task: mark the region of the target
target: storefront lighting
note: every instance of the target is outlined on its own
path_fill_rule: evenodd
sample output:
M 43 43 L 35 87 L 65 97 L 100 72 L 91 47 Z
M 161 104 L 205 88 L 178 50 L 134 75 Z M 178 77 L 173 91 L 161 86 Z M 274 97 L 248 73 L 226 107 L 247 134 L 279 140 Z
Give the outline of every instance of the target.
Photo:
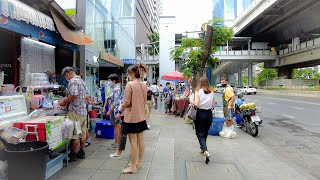
M 37 41 L 26 37 L 23 37 L 23 39 L 31 42 L 36 43 L 40 45 L 41 45 L 51 48 L 55 48 L 57 47 L 48 44 Z

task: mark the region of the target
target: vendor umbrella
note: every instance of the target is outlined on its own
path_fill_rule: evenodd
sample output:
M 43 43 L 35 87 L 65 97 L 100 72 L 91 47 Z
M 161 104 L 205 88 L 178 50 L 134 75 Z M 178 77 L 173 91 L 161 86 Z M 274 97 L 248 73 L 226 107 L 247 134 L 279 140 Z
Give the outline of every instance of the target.
M 172 72 L 170 72 L 162 76 L 161 79 L 164 80 L 176 82 L 188 82 L 189 80 L 189 78 L 185 77 L 182 76 L 184 75 L 180 72 L 176 71 Z

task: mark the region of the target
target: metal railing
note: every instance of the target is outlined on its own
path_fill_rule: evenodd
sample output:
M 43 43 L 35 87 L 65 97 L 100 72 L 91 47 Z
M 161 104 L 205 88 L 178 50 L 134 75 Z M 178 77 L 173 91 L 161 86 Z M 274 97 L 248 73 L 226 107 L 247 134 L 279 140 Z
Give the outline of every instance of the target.
M 219 56 L 272 56 L 277 55 L 276 51 L 264 50 L 244 50 L 234 51 L 230 50 L 232 51 L 218 51 L 214 53 L 214 55 Z
M 320 46 L 320 38 L 316 38 L 318 39 L 314 39 L 309 41 L 303 42 L 294 46 L 294 49 L 292 46 L 288 48 L 281 50 L 279 52 L 280 55 L 283 55 L 294 52 L 301 50 L 307 50 L 308 48 L 312 48 L 318 46 Z

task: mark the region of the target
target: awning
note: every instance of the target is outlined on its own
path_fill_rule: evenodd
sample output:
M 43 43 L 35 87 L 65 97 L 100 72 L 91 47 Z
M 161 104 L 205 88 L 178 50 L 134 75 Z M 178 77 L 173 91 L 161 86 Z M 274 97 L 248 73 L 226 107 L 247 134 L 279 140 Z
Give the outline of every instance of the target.
M 51 7 L 50 8 L 50 9 L 53 19 L 58 30 L 62 37 L 65 41 L 73 43 L 79 45 L 88 45 L 93 43 L 93 41 L 82 32 L 83 31 L 77 30 L 73 30 L 69 28 L 65 25 L 63 21 L 56 11 Z
M 100 59 L 111 63 L 118 66 L 123 67 L 124 67 L 124 62 L 121 60 L 115 57 L 110 54 L 105 52 L 101 52 L 100 55 Z
M 54 23 L 52 19 L 52 18 L 41 12 L 31 7 L 24 3 L 17 0 L 0 0 L 0 15 L 14 19 L 19 21 L 23 21 L 27 23 L 27 24 L 31 24 L 38 27 L 52 31 L 55 31 Z

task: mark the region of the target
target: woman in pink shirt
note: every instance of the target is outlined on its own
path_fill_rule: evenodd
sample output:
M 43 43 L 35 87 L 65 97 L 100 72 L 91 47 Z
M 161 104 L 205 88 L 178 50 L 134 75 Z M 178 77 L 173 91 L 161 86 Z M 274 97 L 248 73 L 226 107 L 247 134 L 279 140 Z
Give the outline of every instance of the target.
M 146 67 L 141 64 L 137 65 L 133 65 L 128 68 L 127 72 L 128 76 L 131 81 L 127 83 L 124 94 L 124 99 L 118 115 L 117 114 L 117 118 L 119 118 L 121 113 L 125 111 L 123 126 L 123 133 L 128 134 L 130 143 L 131 159 L 131 163 L 130 167 L 124 169 L 121 173 L 130 174 L 134 174 L 142 168 L 142 161 L 145 147 L 144 142 L 144 138 L 143 131 L 148 129 L 146 121 L 145 112 L 145 108 L 147 97 L 147 88 L 146 84 L 141 81 L 141 78 L 146 71 Z

